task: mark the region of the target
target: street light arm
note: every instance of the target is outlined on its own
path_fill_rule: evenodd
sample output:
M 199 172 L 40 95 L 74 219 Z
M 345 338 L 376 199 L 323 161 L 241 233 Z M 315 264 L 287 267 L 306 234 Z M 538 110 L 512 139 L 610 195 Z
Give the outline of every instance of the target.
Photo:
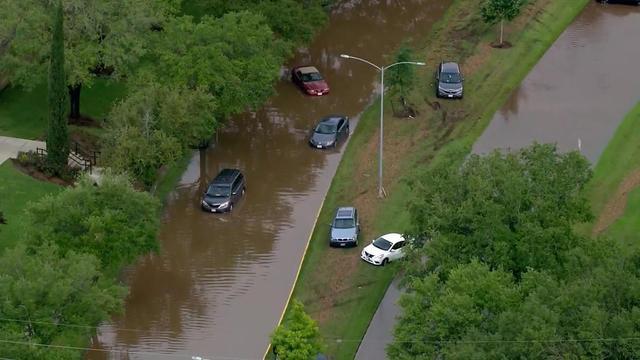
M 343 54 L 341 54 L 340 57 L 348 59 L 352 59 L 360 61 L 365 63 L 375 68 L 380 71 L 381 71 L 384 69 L 379 66 L 378 66 L 367 60 L 357 57 L 349 55 Z
M 384 70 L 388 69 L 397 65 L 408 64 L 416 65 L 420 66 L 424 66 L 426 64 L 423 62 L 419 62 L 406 61 L 402 62 L 398 62 L 387 66 L 383 68 Z

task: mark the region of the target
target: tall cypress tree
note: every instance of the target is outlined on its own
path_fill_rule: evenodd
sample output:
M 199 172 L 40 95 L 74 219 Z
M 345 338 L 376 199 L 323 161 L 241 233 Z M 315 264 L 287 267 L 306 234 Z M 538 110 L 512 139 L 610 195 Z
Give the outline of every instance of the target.
M 52 36 L 50 60 L 48 83 L 48 98 L 49 114 L 47 140 L 47 165 L 55 174 L 60 174 L 67 165 L 69 152 L 69 139 L 66 116 L 67 92 L 64 64 L 64 50 L 63 11 L 61 1 L 59 1 L 53 14 L 53 32 Z

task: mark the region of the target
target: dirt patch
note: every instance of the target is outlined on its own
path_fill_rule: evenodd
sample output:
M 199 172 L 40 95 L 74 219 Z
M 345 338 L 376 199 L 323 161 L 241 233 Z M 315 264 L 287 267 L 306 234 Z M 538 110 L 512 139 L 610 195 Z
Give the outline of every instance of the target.
M 493 42 L 489 45 L 493 48 L 498 49 L 508 49 L 512 47 L 513 45 L 508 41 L 504 41 L 501 43 L 497 42 Z
M 16 159 L 11 159 L 13 165 L 17 169 L 23 173 L 41 181 L 46 181 L 58 185 L 68 187 L 74 185 L 73 182 L 65 180 L 56 176 L 49 175 L 42 171 L 38 169 L 35 165 L 31 164 L 22 164 Z
M 614 196 L 609 200 L 600 214 L 594 227 L 591 233 L 595 236 L 600 234 L 615 222 L 619 218 L 623 215 L 626 208 L 629 193 L 639 186 L 640 186 L 640 168 L 627 176 L 622 182 L 618 188 Z
M 73 125 L 99 128 L 103 127 L 100 121 L 91 117 L 87 116 L 82 116 L 82 115 L 78 118 L 69 118 L 69 124 Z

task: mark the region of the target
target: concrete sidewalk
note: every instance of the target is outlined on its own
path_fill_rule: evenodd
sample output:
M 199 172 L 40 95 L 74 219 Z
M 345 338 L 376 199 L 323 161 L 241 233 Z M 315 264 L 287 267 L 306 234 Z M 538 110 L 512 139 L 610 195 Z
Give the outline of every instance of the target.
M 17 157 L 18 152 L 23 151 L 34 151 L 38 148 L 46 148 L 46 143 L 41 141 L 37 141 L 10 137 L 0 136 L 0 164 L 1 164 L 8 159 Z
M 384 360 L 386 357 L 385 347 L 393 341 L 393 330 L 396 323 L 396 319 L 400 312 L 397 302 L 401 294 L 399 287 L 399 281 L 396 277 L 388 288 L 376 312 L 358 349 L 355 360 Z

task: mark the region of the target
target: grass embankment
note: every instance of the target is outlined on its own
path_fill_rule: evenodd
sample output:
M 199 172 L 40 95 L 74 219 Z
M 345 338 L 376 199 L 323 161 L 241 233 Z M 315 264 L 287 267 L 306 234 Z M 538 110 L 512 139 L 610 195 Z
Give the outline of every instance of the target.
M 596 219 L 593 224 L 589 224 L 589 232 L 594 235 L 604 234 L 620 240 L 626 243 L 638 240 L 640 232 L 640 223 L 637 218 L 640 212 L 640 102 L 627 115 L 618 128 L 600 158 L 594 170 L 594 175 L 587 187 L 587 195 L 591 203 Z
M 590 0 L 570 0 L 566 1 L 540 0 L 531 1 L 520 16 L 508 28 L 508 40 L 515 45 L 510 49 L 496 50 L 488 45 L 495 40 L 495 29 L 481 22 L 477 0 L 455 0 L 442 20 L 425 37 L 424 47 L 418 49 L 419 57 L 427 60 L 429 66 L 419 73 L 418 85 L 410 99 L 420 114 L 414 119 L 394 119 L 391 113 L 385 115 L 385 171 L 384 182 L 390 196 L 382 201 L 376 199 L 376 176 L 379 104 L 375 104 L 363 114 L 362 119 L 345 152 L 318 219 L 293 295 L 304 303 L 307 312 L 318 322 L 327 347 L 327 353 L 338 359 L 352 359 L 370 321 L 397 267 L 375 268 L 359 260 L 359 253 L 369 240 L 382 233 L 406 230 L 410 224 L 406 204 L 411 195 L 405 181 L 437 161 L 461 162 L 494 114 L 553 42 L 580 12 Z M 336 207 L 352 203 L 360 209 L 362 230 L 360 247 L 353 249 L 332 249 L 327 246 L 327 226 Z M 466 76 L 464 101 L 436 101 L 432 79 L 433 70 L 442 58 L 461 61 Z
M 52 194 L 61 191 L 62 187 L 56 185 L 51 183 L 37 180 L 21 172 L 14 167 L 11 161 L 6 161 L 0 165 L 0 209 L 4 214 L 7 224 L 0 226 L 0 255 L 6 249 L 14 246 L 22 236 L 25 230 L 26 223 L 25 214 L 25 206 L 31 201 L 36 201 L 48 194 Z

